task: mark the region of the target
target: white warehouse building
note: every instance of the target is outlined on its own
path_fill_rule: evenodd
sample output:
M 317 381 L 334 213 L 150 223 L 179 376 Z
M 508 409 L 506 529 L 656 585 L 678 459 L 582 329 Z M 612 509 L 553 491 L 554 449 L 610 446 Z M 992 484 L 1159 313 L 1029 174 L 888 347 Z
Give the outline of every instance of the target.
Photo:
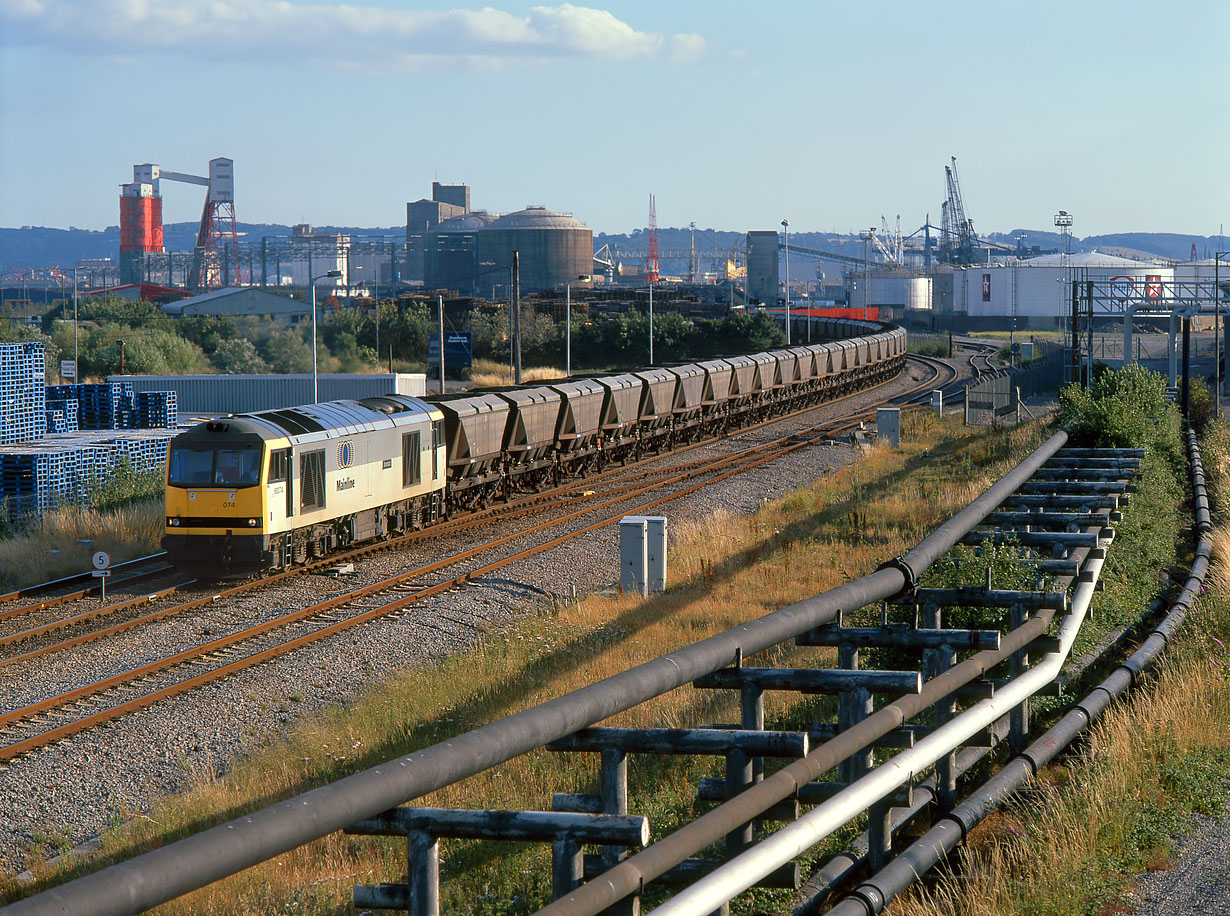
M 1065 290 L 1063 281 L 1065 270 L 1061 255 L 1053 254 L 1030 259 L 978 266 L 952 268 L 952 311 L 973 316 L 1059 317 L 1070 314 L 1070 289 Z M 1100 289 L 1109 289 L 1120 306 L 1129 309 L 1144 305 L 1162 305 L 1161 299 L 1172 287 L 1176 269 L 1166 262 L 1133 260 L 1097 252 L 1082 252 L 1069 255 L 1067 269 L 1078 271 L 1081 278 L 1094 281 Z

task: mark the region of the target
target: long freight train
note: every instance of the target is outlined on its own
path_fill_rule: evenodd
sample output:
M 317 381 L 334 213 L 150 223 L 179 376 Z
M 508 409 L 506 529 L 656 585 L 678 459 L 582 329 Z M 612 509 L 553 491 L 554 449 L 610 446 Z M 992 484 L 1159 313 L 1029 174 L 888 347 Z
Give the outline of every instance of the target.
M 205 576 L 231 576 L 307 563 L 346 545 L 422 528 L 457 511 L 468 510 L 651 451 L 660 451 L 884 381 L 900 373 L 906 354 L 906 332 L 885 323 L 813 318 L 813 333 L 829 342 L 675 366 L 523 386 L 418 398 L 396 395 L 337 401 L 230 416 L 200 424 L 176 437 L 168 450 L 164 549 L 176 566 Z

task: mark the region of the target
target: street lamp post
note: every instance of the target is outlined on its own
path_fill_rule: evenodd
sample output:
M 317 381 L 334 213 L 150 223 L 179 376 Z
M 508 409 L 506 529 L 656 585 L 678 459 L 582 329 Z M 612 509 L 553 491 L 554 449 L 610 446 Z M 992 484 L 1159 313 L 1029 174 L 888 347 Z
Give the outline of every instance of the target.
M 309 277 L 309 285 L 311 289 L 312 339 L 313 373 L 313 403 L 319 403 L 317 353 L 316 281 L 320 279 L 335 278 L 342 276 L 341 270 L 334 269 L 315 277 Z
M 571 283 L 574 281 L 571 280 L 566 283 L 566 377 L 571 377 L 571 310 L 570 291 Z M 590 275 L 579 275 L 575 282 L 583 282 L 590 280 Z
M 512 329 L 514 350 L 513 355 L 513 363 L 514 385 L 520 385 L 522 376 L 521 367 L 520 298 L 519 276 L 520 272 L 519 263 L 519 250 L 514 250 L 513 255 L 512 268 L 513 288 L 512 292 L 513 300 Z
M 781 222 L 784 231 L 785 263 L 785 284 L 784 288 L 785 296 L 785 321 L 786 343 L 789 347 L 791 343 L 790 308 L 790 285 L 789 262 L 789 253 L 788 220 L 784 219 Z
M 1214 399 L 1215 411 L 1215 417 L 1220 418 L 1223 380 L 1222 359 L 1222 348 L 1220 318 L 1220 303 L 1222 297 L 1220 283 L 1220 261 L 1223 255 L 1230 254 L 1230 252 L 1216 251 L 1215 256 L 1215 281 L 1214 285 L 1215 311 L 1215 327 L 1216 347 L 1215 354 L 1216 370 L 1215 379 L 1216 387 Z
M 74 316 L 74 375 L 73 382 L 77 384 L 80 380 L 80 375 L 78 365 L 78 267 L 74 265 L 74 285 L 73 294 Z
M 654 362 L 653 349 L 653 308 L 652 310 L 653 300 L 652 294 L 653 286 L 651 281 L 648 288 L 648 308 L 649 330 L 649 365 L 652 366 Z

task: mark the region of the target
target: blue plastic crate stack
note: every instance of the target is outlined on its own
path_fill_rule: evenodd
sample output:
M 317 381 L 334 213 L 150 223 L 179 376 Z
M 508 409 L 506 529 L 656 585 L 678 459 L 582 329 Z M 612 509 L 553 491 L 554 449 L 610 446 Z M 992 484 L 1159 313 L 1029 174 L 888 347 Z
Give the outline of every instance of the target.
M 77 431 L 79 427 L 78 418 L 78 402 L 71 398 L 59 399 L 48 396 L 46 409 L 47 423 L 46 433 L 50 434 Z
M 177 426 L 177 396 L 175 391 L 149 391 L 136 394 L 135 406 L 137 417 L 136 426 L 142 429 L 173 428 Z
M 42 343 L 0 343 L 0 446 L 38 439 L 44 434 L 46 421 L 45 349 Z
M 72 384 L 47 387 L 47 397 L 55 401 L 74 399 L 78 402 L 78 428 L 85 430 L 103 430 L 137 428 L 138 424 L 133 387 L 131 383 L 99 383 L 95 384 Z
M 0 344 L 0 512 L 15 520 L 37 514 L 55 506 L 87 504 L 97 483 L 113 475 L 123 462 L 137 472 L 163 468 L 170 440 L 178 433 L 176 395 L 168 390 L 135 394 L 131 383 L 45 385 L 45 361 L 43 344 Z

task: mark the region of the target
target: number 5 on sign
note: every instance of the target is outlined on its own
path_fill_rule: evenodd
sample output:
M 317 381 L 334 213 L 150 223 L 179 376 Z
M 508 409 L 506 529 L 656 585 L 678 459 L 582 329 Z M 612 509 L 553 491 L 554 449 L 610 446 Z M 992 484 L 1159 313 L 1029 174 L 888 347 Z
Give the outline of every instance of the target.
M 106 578 L 110 576 L 111 572 L 109 568 L 111 561 L 110 555 L 105 551 L 100 550 L 94 553 L 92 557 L 92 564 L 94 567 L 93 576 L 100 579 L 100 600 L 105 601 L 105 590 Z

